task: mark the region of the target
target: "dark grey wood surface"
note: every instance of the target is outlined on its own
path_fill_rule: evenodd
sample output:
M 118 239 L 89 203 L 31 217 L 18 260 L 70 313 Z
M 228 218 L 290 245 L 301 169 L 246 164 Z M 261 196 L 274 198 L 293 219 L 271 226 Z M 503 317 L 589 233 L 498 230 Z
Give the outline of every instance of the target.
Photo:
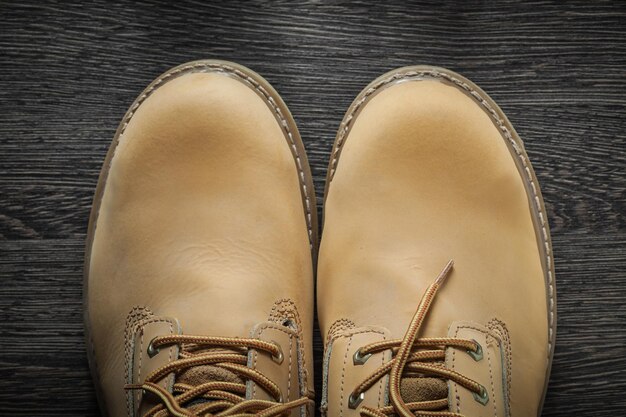
M 558 284 L 558 336 L 552 376 L 544 416 L 626 416 L 626 16 L 626 3 L 617 1 L 539 2 L 340 2 L 300 1 L 231 3 L 144 1 L 120 4 L 101 2 L 32 1 L 0 3 L 0 416 L 98 416 L 84 349 L 81 310 L 83 246 L 89 210 L 101 163 L 120 118 L 138 93 L 155 77 L 173 65 L 204 57 L 238 61 L 265 76 L 281 93 L 295 117 L 308 150 L 320 202 L 330 149 L 338 125 L 351 100 L 373 77 L 399 66 L 422 63 L 450 67 L 478 83 L 502 106 L 524 140 L 542 185 L 552 227 Z M 320 374 L 321 340 L 316 334 L 317 378 Z

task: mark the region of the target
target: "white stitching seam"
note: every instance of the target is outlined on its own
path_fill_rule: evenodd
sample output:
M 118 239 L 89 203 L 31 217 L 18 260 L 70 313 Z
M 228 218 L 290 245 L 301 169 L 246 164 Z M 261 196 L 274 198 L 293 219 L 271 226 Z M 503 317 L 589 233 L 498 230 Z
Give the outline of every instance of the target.
M 541 236 L 544 245 L 546 260 L 548 280 L 549 312 L 548 359 L 552 352 L 552 345 L 554 322 L 554 280 L 552 270 L 552 260 L 545 217 L 542 210 L 536 187 L 527 160 L 513 136 L 495 110 L 480 94 L 466 83 L 448 74 L 433 70 L 424 70 L 418 71 L 413 70 L 409 71 L 396 73 L 367 89 L 359 101 L 354 104 L 351 110 L 342 123 L 332 156 L 329 178 L 329 182 L 333 180 L 339 155 L 356 114 L 373 93 L 381 88 L 394 81 L 410 78 L 420 79 L 422 77 L 443 78 L 469 93 L 472 98 L 485 108 L 506 139 L 510 142 L 517 156 L 522 163 L 528 181 L 533 193 L 533 203 L 537 210 L 542 229 Z
M 344 401 L 344 386 L 346 370 L 346 366 L 348 354 L 352 342 L 353 336 L 354 335 L 351 335 L 348 340 L 344 357 L 341 380 L 340 397 L 340 417 L 343 415 Z
M 288 376 L 287 395 L 286 402 L 290 402 L 291 381 L 292 371 L 292 367 L 293 343 L 293 339 L 291 335 L 289 335 L 289 361 Z
M 384 387 L 385 378 L 384 377 L 379 379 L 379 389 L 377 407 L 382 409 L 383 405 L 381 402 L 383 389 Z M 381 356 L 381 367 L 385 365 L 385 355 L 384 352 Z M 387 339 L 383 334 L 383 341 L 387 340 Z
M 144 336 L 143 325 L 140 330 L 141 331 L 140 344 L 138 373 L 137 376 L 137 382 L 139 383 L 141 380 L 141 374 L 142 364 L 143 352 Z M 141 400 L 141 391 L 138 390 L 134 392 L 136 392 L 135 401 L 135 408 L 136 410 L 136 406 Z M 133 415 L 135 412 L 135 410 L 133 410 Z
M 494 380 L 492 366 L 490 351 L 489 344 L 489 340 L 490 336 L 487 335 L 485 341 L 486 339 L 486 354 L 488 362 L 490 382 L 493 400 L 492 400 L 494 412 L 494 417 L 497 417 L 497 404 L 494 384 Z

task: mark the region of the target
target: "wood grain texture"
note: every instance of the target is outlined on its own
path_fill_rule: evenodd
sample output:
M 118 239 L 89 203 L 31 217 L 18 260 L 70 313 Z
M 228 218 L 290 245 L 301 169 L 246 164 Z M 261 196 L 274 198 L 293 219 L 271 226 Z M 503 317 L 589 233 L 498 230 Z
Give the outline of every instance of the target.
M 244 3 L 143 1 L 121 3 L 95 2 L 29 1 L 0 3 L 0 283 L 0 416 L 98 416 L 97 408 L 88 371 L 82 334 L 81 283 L 84 238 L 90 205 L 102 161 L 122 114 L 145 85 L 169 67 L 194 59 L 215 58 L 237 61 L 259 72 L 278 89 L 294 115 L 309 153 L 319 203 L 334 134 L 353 97 L 372 79 L 386 71 L 402 65 L 429 64 L 452 68 L 476 82 L 501 105 L 525 142 L 542 186 L 552 227 L 559 297 L 557 347 L 544 416 L 626 416 L 626 133 L 626 3 L 605 1 L 549 2 L 479 2 L 389 1 L 385 2 L 253 1 Z M 320 336 L 315 336 L 318 393 L 322 349 Z

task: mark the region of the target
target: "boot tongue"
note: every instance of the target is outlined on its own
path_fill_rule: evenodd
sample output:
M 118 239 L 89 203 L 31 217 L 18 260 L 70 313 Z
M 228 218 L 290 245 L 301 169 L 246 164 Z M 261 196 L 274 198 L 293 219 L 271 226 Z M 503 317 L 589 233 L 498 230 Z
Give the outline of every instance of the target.
M 198 365 L 186 369 L 177 375 L 176 382 L 194 386 L 210 382 L 224 382 L 245 384 L 245 381 L 236 374 L 222 367 L 211 365 Z M 233 351 L 226 349 L 213 347 L 202 349 L 194 349 L 194 345 L 188 345 L 183 347 L 182 352 L 188 353 L 192 353 L 196 355 L 203 354 L 232 354 Z
M 448 397 L 448 388 L 447 383 L 443 380 L 438 378 L 424 377 L 406 377 L 401 379 L 400 384 L 400 390 L 401 396 L 405 403 L 413 402 L 430 401 L 439 400 Z
M 244 382 L 238 375 L 226 369 L 209 365 L 200 365 L 188 369 L 181 373 L 176 379 L 176 381 L 182 383 L 194 386 L 209 382 L 226 382 L 243 384 Z
M 210 382 L 224 382 L 242 384 L 246 382 L 236 374 L 229 370 L 224 368 L 212 365 L 198 365 L 193 367 L 186 369 L 177 375 L 176 382 L 189 385 L 193 387 Z M 206 403 L 213 400 L 203 398 L 199 398 L 186 405 L 187 409 L 192 412 L 197 409 L 201 409 Z M 203 352 L 224 353 L 233 353 L 217 348 L 203 350 Z M 196 355 L 200 351 L 195 351 Z

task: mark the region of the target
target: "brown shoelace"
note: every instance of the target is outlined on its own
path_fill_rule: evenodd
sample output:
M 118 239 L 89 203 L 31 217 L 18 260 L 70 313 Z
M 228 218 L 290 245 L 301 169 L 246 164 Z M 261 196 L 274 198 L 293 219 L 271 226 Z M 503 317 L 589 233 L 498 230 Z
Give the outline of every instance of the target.
M 314 402 L 307 396 L 283 404 L 280 389 L 275 383 L 258 371 L 247 366 L 249 349 L 255 349 L 260 352 L 270 353 L 275 359 L 282 355 L 280 347 L 273 343 L 251 338 L 232 338 L 179 335 L 157 336 L 151 343 L 151 347 L 157 350 L 161 347 L 176 344 L 185 348 L 180 351 L 179 358 L 149 374 L 142 384 L 127 384 L 125 389 L 141 389 L 151 393 L 158 397 L 161 403 L 150 409 L 143 417 L 209 417 L 213 416 L 246 417 L 253 415 L 263 417 L 280 416 L 293 409 Z M 246 399 L 246 383 L 211 381 L 194 386 L 178 382 L 173 384 L 173 394 L 157 384 L 170 373 L 178 374 L 193 367 L 204 365 L 215 366 L 226 370 L 240 377 L 242 381 L 249 380 L 266 390 L 275 401 L 252 399 Z M 193 410 L 186 408 L 194 403 Z M 197 400 L 204 400 L 200 405 Z
M 393 415 L 398 415 L 404 417 L 464 417 L 460 414 L 444 410 L 448 408 L 448 399 L 444 398 L 428 401 L 413 402 L 405 403 L 401 396 L 400 383 L 402 376 L 412 376 L 429 375 L 450 380 L 479 395 L 486 395 L 485 388 L 475 381 L 445 367 L 442 363 L 445 359 L 445 351 L 447 347 L 460 348 L 477 353 L 480 347 L 474 340 L 455 338 L 417 338 L 421 325 L 428 312 L 437 291 L 453 267 L 453 263 L 451 259 L 436 279 L 428 288 L 423 296 L 403 339 L 398 339 L 372 343 L 359 349 L 358 355 L 363 358 L 369 355 L 391 349 L 394 356 L 388 363 L 380 367 L 355 388 L 350 396 L 351 399 L 357 398 L 385 375 L 389 373 L 389 395 L 391 405 L 377 409 L 363 406 L 360 412 L 362 417 L 385 417 Z

